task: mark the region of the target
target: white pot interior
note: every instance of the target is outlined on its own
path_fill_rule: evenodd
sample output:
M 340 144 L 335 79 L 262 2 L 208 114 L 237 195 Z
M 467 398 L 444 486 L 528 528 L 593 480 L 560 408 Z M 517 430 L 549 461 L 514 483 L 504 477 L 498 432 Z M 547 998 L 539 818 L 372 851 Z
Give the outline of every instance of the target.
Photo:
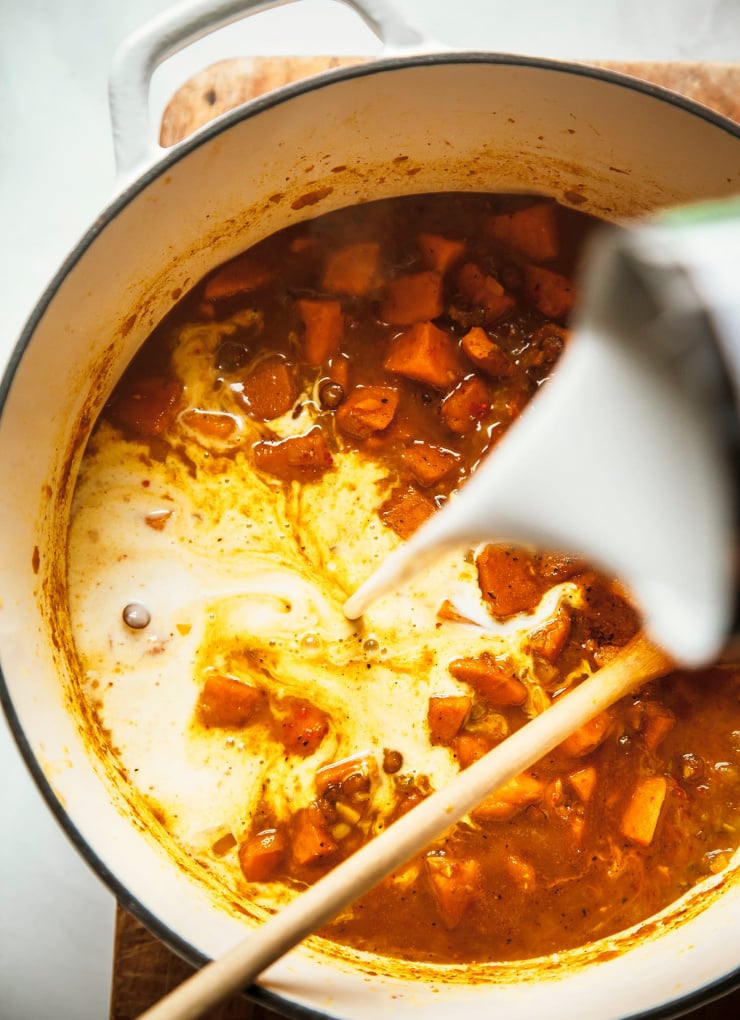
M 132 817 L 109 769 L 92 755 L 75 702 L 74 658 L 65 605 L 65 534 L 76 469 L 95 416 L 125 364 L 177 297 L 209 269 L 288 223 L 363 200 L 413 192 L 456 190 L 541 192 L 608 219 L 631 217 L 675 203 L 732 193 L 740 187 L 740 142 L 736 134 L 680 105 L 608 78 L 571 69 L 473 58 L 422 59 L 325 76 L 310 87 L 288 90 L 288 101 L 257 103 L 249 115 L 227 117 L 121 197 L 74 254 L 40 306 L 10 374 L 0 429 L 0 466 L 6 482 L 2 494 L 2 662 L 12 723 L 53 807 L 108 880 L 190 955 L 215 956 L 239 939 L 244 922 L 214 908 L 212 898 Z M 495 1008 L 507 1016 L 559 1015 L 561 1005 L 574 1018 L 626 1017 L 680 999 L 736 971 L 740 884 L 730 876 L 716 881 L 700 911 L 697 898 L 651 928 L 651 939 L 616 939 L 583 956 L 581 967 L 557 960 L 490 970 L 484 983 L 466 984 L 452 975 L 423 969 L 423 981 L 367 976 L 367 970 L 302 949 L 269 970 L 262 984 L 285 998 L 336 1017 L 376 1017 L 380 1011 L 440 1018 L 463 1005 L 479 1017 Z

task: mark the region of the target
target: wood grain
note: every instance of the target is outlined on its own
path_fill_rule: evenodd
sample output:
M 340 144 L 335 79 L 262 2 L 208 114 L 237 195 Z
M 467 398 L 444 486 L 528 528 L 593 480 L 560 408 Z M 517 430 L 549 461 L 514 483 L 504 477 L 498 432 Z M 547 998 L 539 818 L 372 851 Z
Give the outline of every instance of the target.
M 340 57 L 275 57 L 271 58 L 237 58 L 220 62 L 193 77 L 175 93 L 164 112 L 160 132 L 160 144 L 166 147 L 173 145 L 213 118 L 239 105 L 282 85 L 303 79 L 331 68 L 354 65 L 364 62 L 360 58 Z M 594 62 L 592 66 L 607 68 L 662 86 L 705 105 L 733 120 L 740 121 L 740 63 Z
M 169 949 L 128 913 L 119 907 L 116 919 L 110 1020 L 133 1020 L 192 974 L 193 969 Z M 239 995 L 229 1000 L 209 1013 L 207 1020 L 280 1020 L 285 1015 L 274 1012 Z
M 216 64 L 191 79 L 173 96 L 162 118 L 160 142 L 164 147 L 173 145 L 215 117 L 278 86 L 304 78 L 330 68 L 361 63 L 360 58 L 320 57 L 305 58 L 278 57 L 233 59 Z M 171 951 L 128 913 L 119 907 L 116 922 L 110 1020 L 132 1020 L 191 974 L 192 968 Z M 602 66 L 660 85 L 705 105 L 734 120 L 740 121 L 740 63 L 699 64 L 695 63 L 633 63 L 595 62 L 595 66 Z M 210 1013 L 208 1020 L 277 1020 L 286 1016 L 241 997 L 236 997 Z M 688 1014 L 691 1020 L 735 1020 L 740 1014 L 740 990 Z

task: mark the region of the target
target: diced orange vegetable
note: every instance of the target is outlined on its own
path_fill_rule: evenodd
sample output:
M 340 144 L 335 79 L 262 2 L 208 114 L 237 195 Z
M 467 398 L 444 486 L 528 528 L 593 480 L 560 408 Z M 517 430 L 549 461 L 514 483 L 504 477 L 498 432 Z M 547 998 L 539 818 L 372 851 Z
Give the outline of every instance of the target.
M 570 784 L 575 791 L 582 802 L 587 803 L 590 799 L 595 788 L 597 777 L 596 769 L 592 766 L 588 766 L 570 773 L 567 778 Z
M 337 352 L 341 345 L 344 333 L 344 314 L 340 304 L 337 300 L 307 299 L 296 300 L 296 307 L 304 325 L 303 342 L 304 355 L 310 365 L 319 366 Z
M 317 804 L 313 803 L 307 807 L 300 809 L 294 816 L 291 830 L 291 850 L 293 858 L 298 865 L 305 865 L 314 863 L 336 852 L 337 846 L 330 833 L 320 810 Z
M 232 832 L 228 831 L 219 836 L 211 845 L 211 851 L 215 856 L 220 857 L 224 856 L 237 846 L 237 841 Z
M 480 267 L 473 263 L 466 263 L 461 269 L 458 275 L 458 286 L 461 294 L 467 301 L 480 309 L 486 324 L 491 324 L 511 312 L 515 304 L 514 300 L 495 277 L 484 273 Z
M 448 238 L 428 232 L 419 234 L 419 248 L 423 262 L 429 268 L 444 274 L 453 264 L 461 259 L 465 252 L 466 246 L 465 241 Z
M 173 516 L 175 511 L 169 508 L 159 508 L 149 511 L 144 518 L 144 522 L 147 526 L 156 531 L 162 531 Z
M 524 891 L 530 891 L 535 888 L 536 882 L 536 874 L 533 866 L 516 855 L 510 854 L 505 857 L 505 866 L 507 871 L 516 884 Z
M 452 471 L 459 459 L 459 455 L 451 451 L 422 442 L 417 442 L 403 450 L 402 459 L 404 463 L 419 484 L 425 487 L 431 486 L 445 477 Z
M 487 820 L 506 820 L 512 817 L 532 804 L 539 803 L 543 798 L 545 790 L 545 784 L 528 773 L 523 773 L 510 781 L 498 790 L 488 796 L 473 810 L 472 814 L 476 819 Z
M 533 558 L 534 568 L 539 576 L 551 586 L 555 584 L 569 579 L 584 570 L 585 565 L 583 561 L 572 556 L 560 553 L 538 553 Z
M 526 700 L 527 690 L 525 686 L 517 677 L 512 661 L 506 656 L 497 657 L 488 652 L 484 652 L 480 655 L 453 660 L 448 667 L 451 675 L 462 682 L 467 683 L 490 704 L 501 706 L 512 705 L 520 705 Z
M 284 857 L 286 848 L 284 836 L 280 831 L 274 828 L 269 828 L 256 833 L 249 837 L 239 846 L 238 855 L 239 864 L 246 880 L 250 882 L 261 882 L 269 880 L 276 872 Z
M 260 441 L 253 446 L 255 465 L 261 470 L 285 480 L 310 480 L 318 478 L 333 467 L 333 460 L 321 428 L 315 427 L 305 434 L 275 441 Z
M 567 755 L 581 757 L 590 753 L 601 744 L 611 731 L 613 724 L 612 714 L 607 710 L 599 714 L 576 730 L 560 744 L 560 749 Z
M 206 439 L 226 440 L 232 435 L 236 428 L 236 421 L 230 414 L 191 408 L 184 412 L 181 417 L 181 421 L 188 427 L 199 433 Z
M 270 357 L 257 365 L 249 376 L 243 380 L 240 396 L 249 414 L 256 419 L 271 420 L 281 416 L 291 409 L 297 397 L 297 388 L 292 367 L 280 358 Z
M 319 768 L 316 773 L 316 790 L 319 795 L 323 794 L 329 786 L 341 783 L 351 775 L 359 774 L 372 780 L 377 777 L 377 763 L 371 755 L 365 754 L 357 754 L 338 761 L 330 763 Z
M 493 378 L 507 378 L 511 376 L 513 371 L 513 363 L 509 357 L 498 344 L 491 340 L 487 333 L 479 326 L 471 328 L 462 338 L 461 343 L 462 348 L 474 365 Z
M 303 756 L 314 754 L 329 729 L 328 718 L 324 712 L 307 700 L 295 697 L 286 697 L 281 700 L 273 711 L 273 727 L 277 737 L 284 746 L 286 751 Z
M 437 620 L 464 623 L 468 624 L 472 622 L 469 617 L 460 612 L 458 608 L 450 600 L 444 599 L 440 605 L 437 612 Z
M 639 845 L 646 847 L 652 843 L 665 799 L 667 791 L 667 780 L 662 776 L 647 776 L 639 781 L 632 795 L 622 818 L 621 831 L 624 836 Z
M 351 363 L 349 358 L 345 355 L 338 355 L 331 358 L 328 368 L 328 376 L 330 381 L 340 384 L 344 391 L 348 392 L 350 388 L 350 371 Z
M 488 388 L 484 381 L 476 376 L 469 376 L 460 383 L 444 400 L 441 407 L 441 415 L 448 428 L 459 435 L 463 435 L 473 430 L 479 421 L 491 406 L 491 396 Z
M 412 486 L 407 486 L 393 491 L 390 496 L 379 509 L 381 519 L 401 537 L 405 539 L 410 537 L 424 521 L 428 519 L 436 510 L 436 505 Z
M 380 386 L 359 386 L 352 390 L 335 412 L 335 419 L 338 426 L 345 433 L 357 439 L 365 439 L 372 434 L 383 430 L 391 424 L 397 410 L 399 399 L 398 391 L 392 387 Z
M 298 235 L 291 239 L 289 246 L 290 252 L 298 255 L 314 251 L 318 244 L 318 240 L 315 236 Z
M 586 821 L 582 813 L 572 812 L 569 817 L 568 822 L 570 828 L 572 841 L 574 846 L 581 846 L 585 830 Z
M 431 322 L 418 322 L 394 338 L 384 364 L 385 369 L 441 390 L 447 390 L 459 380 L 463 374 L 455 341 L 450 335 L 437 327 Z
M 572 282 L 562 274 L 537 266 L 532 265 L 525 267 L 525 285 L 528 296 L 542 314 L 548 318 L 560 320 L 565 320 L 571 312 L 574 301 L 574 292 Z
M 675 725 L 676 720 L 674 714 L 660 705 L 649 704 L 642 723 L 642 736 L 646 747 L 649 751 L 653 752 Z
M 257 289 L 274 278 L 274 272 L 254 262 L 250 255 L 246 254 L 233 259 L 217 270 L 206 282 L 203 295 L 206 301 L 218 300 L 249 292 Z
M 456 696 L 432 696 L 429 700 L 427 719 L 431 744 L 449 744 L 461 728 L 470 710 L 472 700 L 466 696 Z
M 512 246 L 525 255 L 538 262 L 551 260 L 557 256 L 559 250 L 555 209 L 554 203 L 538 203 L 512 213 L 494 215 L 486 222 L 486 231 L 489 236 L 505 244 Z
M 146 438 L 160 435 L 171 425 L 177 415 L 183 388 L 179 382 L 162 377 L 148 377 L 139 379 L 127 380 L 120 384 L 114 396 L 106 408 L 105 415 L 114 425 L 141 438 Z
M 452 743 L 452 747 L 461 769 L 465 769 L 485 755 L 494 745 L 488 736 L 474 732 L 463 731 L 456 736 Z
M 206 727 L 239 728 L 252 723 L 261 717 L 265 702 L 265 695 L 263 690 L 228 676 L 213 672 L 207 675 L 196 704 L 196 714 L 199 721 Z
M 477 558 L 478 580 L 483 596 L 489 604 L 491 611 L 495 616 L 504 617 L 523 612 L 531 612 L 539 603 L 545 589 L 536 576 L 531 559 L 524 551 L 516 547 L 489 543 Z
M 446 928 L 453 929 L 459 925 L 467 909 L 479 892 L 481 881 L 481 867 L 479 861 L 473 858 L 453 858 L 447 855 L 431 853 L 424 858 L 428 878 L 442 920 Z
M 321 288 L 327 292 L 359 297 L 369 294 L 377 287 L 379 280 L 379 257 L 380 245 L 374 242 L 365 242 L 346 246 L 330 252 L 325 263 Z
M 561 805 L 564 799 L 563 786 L 563 780 L 559 777 L 554 777 L 546 786 L 543 800 L 544 804 L 547 809 L 554 809 Z
M 407 325 L 433 319 L 440 315 L 444 309 L 442 290 L 442 275 L 433 269 L 416 273 L 406 274 L 390 281 L 380 308 L 380 319 L 388 324 Z
M 569 337 L 568 330 L 552 322 L 546 322 L 532 334 L 532 345 L 528 357 L 529 364 L 528 375 L 534 373 L 538 382 L 544 380 L 550 373 L 563 352 Z
M 563 650 L 571 631 L 571 616 L 566 608 L 560 607 L 555 617 L 545 623 L 530 634 L 528 638 L 532 652 L 551 663 L 555 662 Z

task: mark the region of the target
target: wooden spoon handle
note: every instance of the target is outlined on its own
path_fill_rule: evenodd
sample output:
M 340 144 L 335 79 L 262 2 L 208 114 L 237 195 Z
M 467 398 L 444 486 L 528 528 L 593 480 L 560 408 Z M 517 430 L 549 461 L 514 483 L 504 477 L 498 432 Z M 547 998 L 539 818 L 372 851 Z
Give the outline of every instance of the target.
M 260 926 L 224 956 L 208 964 L 142 1015 L 142 1020 L 196 1020 L 209 1009 L 252 982 L 269 965 L 416 854 L 477 806 L 486 796 L 529 767 L 578 728 L 637 686 L 667 673 L 673 665 L 667 656 L 640 634 L 605 667 L 558 700 L 554 704 L 414 808 Z

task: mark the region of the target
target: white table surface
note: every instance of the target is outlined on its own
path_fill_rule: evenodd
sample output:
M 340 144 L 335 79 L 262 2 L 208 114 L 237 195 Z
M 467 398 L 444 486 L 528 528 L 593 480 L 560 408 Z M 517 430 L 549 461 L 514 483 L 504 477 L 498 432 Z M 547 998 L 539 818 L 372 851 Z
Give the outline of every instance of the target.
M 169 5 L 169 0 L 0 0 L 0 306 L 0 362 L 3 366 L 39 294 L 63 258 L 116 189 L 107 108 L 107 76 L 113 50 L 128 33 Z M 99 1020 L 108 1016 L 112 959 L 114 899 L 86 866 L 55 822 L 28 775 L 3 717 L 0 727 L 0 1020 Z M 396 7 L 428 33 L 448 45 L 573 59 L 656 60 L 740 60 L 740 0 L 522 0 L 396 0 Z M 380 46 L 354 14 L 330 0 L 303 0 L 223 31 L 169 62 L 158 74 L 152 89 L 153 110 L 160 111 L 172 90 L 195 71 L 221 58 L 251 54 L 376 53 Z

